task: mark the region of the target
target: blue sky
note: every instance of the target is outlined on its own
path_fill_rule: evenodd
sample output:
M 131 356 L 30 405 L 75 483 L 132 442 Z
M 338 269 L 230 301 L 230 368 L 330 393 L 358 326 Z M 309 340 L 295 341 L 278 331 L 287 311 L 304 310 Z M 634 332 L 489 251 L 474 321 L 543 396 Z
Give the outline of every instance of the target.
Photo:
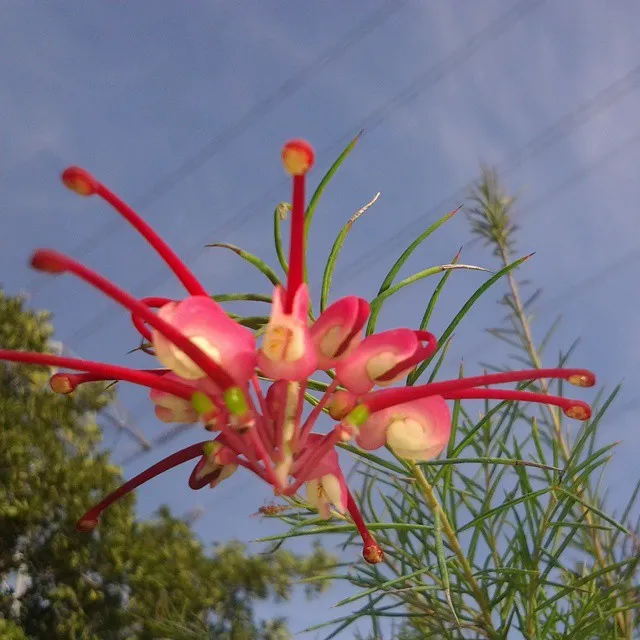
M 136 340 L 125 315 L 79 282 L 66 278 L 49 282 L 29 271 L 26 260 L 34 247 L 47 246 L 70 252 L 138 295 L 178 295 L 179 288 L 150 250 L 100 202 L 77 198 L 59 184 L 59 171 L 71 163 L 85 166 L 129 201 L 147 203 L 141 210 L 214 292 L 265 291 L 265 283 L 231 254 L 201 246 L 214 241 L 232 241 L 272 261 L 271 214 L 276 203 L 290 196 L 278 157 L 283 140 L 306 136 L 319 151 L 316 181 L 347 140 L 363 127 L 368 131 L 327 192 L 313 225 L 310 272 L 316 276 L 340 224 L 379 190 L 382 198 L 355 227 L 338 268 L 335 296 L 353 292 L 370 298 L 400 250 L 428 223 L 460 202 L 460 190 L 477 176 L 480 161 L 505 166 L 504 183 L 519 196 L 520 254 L 537 251 L 520 274 L 544 289 L 538 336 L 556 312 L 565 318 L 556 345 L 583 337 L 575 362 L 594 369 L 608 389 L 625 378 L 625 391 L 605 424 L 608 437 L 625 442 L 608 470 L 609 481 L 623 501 L 639 442 L 634 416 L 640 402 L 635 377 L 640 345 L 635 335 L 640 271 L 637 164 L 640 157 L 640 72 L 632 73 L 640 63 L 640 4 L 597 1 L 582 3 L 528 2 L 424 2 L 316 3 L 192 0 L 188 3 L 81 3 L 65 1 L 2 0 L 0 34 L 0 283 L 11 293 L 30 291 L 33 306 L 54 310 L 58 338 L 84 357 L 137 364 L 139 360 L 124 355 Z M 184 489 L 188 470 L 180 470 L 140 492 L 140 512 L 148 515 L 167 499 L 179 512 L 200 505 L 207 507 L 197 526 L 204 540 L 252 539 L 275 528 L 248 517 L 269 494 L 257 481 L 239 475 L 216 492 L 193 494 Z M 457 332 L 449 373 L 462 355 L 469 365 L 504 352 L 482 332 L 499 318 L 494 298 L 481 303 Z M 460 245 L 468 244 L 469 228 L 460 215 L 417 253 L 406 273 L 450 260 Z M 399 296 L 383 313 L 383 326 L 417 323 L 433 284 L 426 282 Z M 433 327 L 435 334 L 484 276 L 458 272 Z M 137 426 L 150 438 L 162 432 L 140 391 L 126 389 L 119 398 Z M 327 616 L 326 608 L 285 607 L 294 630 Z M 478 245 L 463 252 L 464 261 L 492 267 L 492 257 Z M 125 467 L 129 476 L 170 450 L 160 448 Z M 116 452 L 125 457 L 134 444 L 122 439 Z M 328 605 L 341 595 L 332 591 Z M 541 135 L 559 121 L 557 130 Z

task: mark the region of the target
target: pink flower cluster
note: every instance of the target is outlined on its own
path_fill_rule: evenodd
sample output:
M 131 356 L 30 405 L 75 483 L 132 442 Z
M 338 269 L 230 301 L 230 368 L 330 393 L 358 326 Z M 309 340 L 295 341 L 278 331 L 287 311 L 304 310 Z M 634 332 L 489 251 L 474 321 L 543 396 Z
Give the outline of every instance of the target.
M 593 386 L 596 377 L 583 369 L 545 369 L 493 374 L 415 386 L 373 390 L 394 384 L 437 351 L 437 340 L 430 332 L 399 328 L 361 338 L 369 313 L 368 302 L 350 295 L 331 304 L 314 323 L 309 321 L 310 296 L 304 278 L 305 242 L 305 175 L 314 162 L 313 150 L 305 141 L 295 140 L 286 144 L 281 157 L 293 183 L 289 271 L 286 287 L 275 287 L 270 317 L 260 346 L 251 331 L 230 318 L 161 238 L 131 208 L 85 170 L 73 167 L 63 173 L 64 184 L 81 195 L 97 195 L 112 205 L 147 240 L 183 284 L 189 296 L 178 301 L 161 298 L 137 299 L 85 266 L 53 250 L 37 250 L 31 259 L 34 268 L 53 274 L 71 273 L 104 293 L 130 313 L 135 327 L 150 344 L 163 368 L 142 370 L 47 354 L 0 350 L 0 360 L 68 368 L 75 373 L 55 373 L 50 380 L 53 391 L 70 394 L 80 384 L 109 380 L 127 381 L 149 388 L 157 417 L 163 422 L 202 423 L 208 431 L 219 432 L 215 438 L 189 446 L 154 464 L 91 508 L 78 522 L 78 529 L 88 532 L 96 527 L 102 511 L 126 493 L 163 472 L 189 460 L 198 459 L 189 480 L 190 488 L 214 487 L 242 466 L 272 486 L 276 495 L 293 496 L 305 484 L 309 503 L 317 508 L 323 518 L 329 518 L 331 506 L 342 515 L 348 513 L 362 536 L 364 559 L 372 564 L 383 560 L 383 552 L 367 528 L 340 470 L 335 444 L 353 439 L 360 448 L 370 451 L 388 445 L 396 455 L 411 461 L 424 461 L 439 455 L 447 445 L 451 430 L 451 415 L 446 400 L 478 398 L 537 402 L 560 407 L 568 417 L 587 420 L 592 412 L 584 402 L 519 390 L 492 389 L 489 385 L 558 377 L 578 386 Z M 327 371 L 333 382 L 305 417 L 305 394 L 308 378 L 316 371 Z M 326 434 L 312 431 L 324 411 L 336 422 Z

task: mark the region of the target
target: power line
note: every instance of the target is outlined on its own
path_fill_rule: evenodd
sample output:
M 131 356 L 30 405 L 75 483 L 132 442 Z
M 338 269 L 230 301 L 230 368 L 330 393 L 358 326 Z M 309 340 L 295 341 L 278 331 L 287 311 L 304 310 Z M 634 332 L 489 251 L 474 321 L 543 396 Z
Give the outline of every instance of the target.
M 587 292 L 592 293 L 595 288 L 607 282 L 610 275 L 640 260 L 640 248 L 635 248 L 611 261 L 589 274 L 584 278 L 566 288 L 560 293 L 552 297 L 539 307 L 537 312 L 551 308 L 561 308 Z M 640 131 L 626 139 L 619 145 L 601 155 L 592 162 L 564 180 L 561 184 L 551 189 L 528 206 L 519 218 L 523 218 L 537 208 L 553 199 L 594 171 L 602 168 L 615 159 L 621 154 L 630 150 L 640 143 Z M 489 343 L 475 345 L 470 351 L 476 356 L 484 352 L 489 347 Z
M 619 145 L 598 156 L 593 162 L 580 168 L 577 172 L 573 174 L 551 189 L 525 206 L 523 211 L 517 215 L 515 221 L 516 223 L 531 215 L 534 211 L 585 179 L 589 175 L 603 168 L 623 154 L 629 151 L 640 143 L 640 132 L 637 133 L 627 138 Z M 465 248 L 470 248 L 480 242 L 481 238 L 477 237 L 464 244 Z
M 407 5 L 407 0 L 387 0 L 380 8 L 373 12 L 346 35 L 341 41 L 327 49 L 318 57 L 291 76 L 266 97 L 256 103 L 236 120 L 211 138 L 205 145 L 157 182 L 134 201 L 136 208 L 145 209 L 177 186 L 187 177 L 217 155 L 242 134 L 281 103 L 293 95 L 308 82 L 316 77 L 322 69 L 339 58 L 366 36 Z M 71 253 L 79 257 L 84 256 L 107 240 L 117 231 L 122 228 L 120 220 L 116 218 L 105 223 L 95 233 L 72 249 Z M 48 280 L 35 280 L 28 286 L 35 294 L 50 284 Z
M 562 117 L 548 128 L 505 158 L 497 167 L 498 171 L 503 174 L 518 168 L 528 159 L 565 137 L 573 130 L 609 108 L 640 85 L 640 64 L 626 74 L 569 113 Z M 396 233 L 366 252 L 343 268 L 343 279 L 349 281 L 374 264 L 378 259 L 379 252 L 399 245 L 405 235 L 418 235 L 426 223 L 434 220 L 451 206 L 451 202 L 463 199 L 475 183 L 475 179 L 460 187 L 436 205 L 430 208 L 422 215 L 408 222 Z
M 483 45 L 499 36 L 525 16 L 530 11 L 541 4 L 543 0 L 522 0 L 470 38 L 466 43 L 454 51 L 440 63 L 429 68 L 415 79 L 411 84 L 380 107 L 369 114 L 365 120 L 365 127 L 370 131 L 378 127 L 399 109 L 418 97 L 426 89 L 434 85 L 479 49 Z M 110 318 L 109 310 L 98 315 L 70 335 L 69 341 L 74 342 L 93 333 L 106 320 Z M 256 214 L 251 212 L 254 206 L 258 206 L 262 201 L 262 197 L 254 204 L 253 202 L 230 220 L 226 221 L 218 231 L 237 228 L 232 222 L 240 220 L 240 226 Z M 168 279 L 171 275 L 162 275 L 158 278 L 156 273 L 146 280 L 139 289 L 158 285 Z M 164 442 L 169 441 L 181 433 L 183 428 L 178 427 L 170 430 L 162 436 Z M 324 154 L 351 137 L 347 134 L 331 144 L 320 155 Z M 193 248 L 198 258 L 205 250 L 199 242 Z M 277 187 L 287 181 L 283 180 L 278 182 Z
M 529 12 L 541 4 L 545 0 L 522 0 L 478 32 L 438 64 L 430 67 L 416 78 L 412 83 L 366 117 L 362 125 L 369 132 L 375 130 L 399 109 L 414 100 L 425 90 L 433 86 L 484 45 L 505 32 L 519 21 Z M 264 201 L 264 195 L 242 209 L 219 227 L 212 235 L 221 237 L 239 228 L 254 217 L 261 214 L 260 206 Z M 86 338 L 109 322 L 111 317 L 111 309 L 105 309 L 75 330 L 66 340 L 76 343 Z M 146 292 L 168 280 L 172 275 L 157 269 L 144 281 L 134 288 L 134 292 Z M 351 131 L 323 149 L 318 155 L 323 156 L 338 146 L 342 146 L 353 137 Z M 194 261 L 207 250 L 198 239 L 197 244 L 192 245 L 185 253 Z M 286 178 L 279 181 L 265 193 L 269 195 L 272 189 L 289 183 Z

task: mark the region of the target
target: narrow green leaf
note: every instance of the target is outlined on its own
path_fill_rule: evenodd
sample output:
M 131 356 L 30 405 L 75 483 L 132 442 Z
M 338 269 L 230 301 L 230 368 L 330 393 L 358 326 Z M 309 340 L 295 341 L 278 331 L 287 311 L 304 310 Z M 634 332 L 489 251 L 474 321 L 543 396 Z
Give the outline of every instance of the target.
M 305 240 L 308 238 L 309 230 L 314 214 L 320 199 L 325 189 L 337 171 L 355 147 L 364 132 L 360 131 L 356 136 L 347 146 L 338 157 L 321 180 L 310 200 L 305 213 Z
M 481 522 L 510 508 L 527 500 L 532 500 L 554 490 L 554 487 L 548 487 L 526 495 L 506 501 L 500 505 L 483 513 L 479 516 L 473 519 L 459 529 L 458 530 L 459 533 L 474 527 Z
M 594 529 L 598 530 L 611 531 L 611 527 L 606 526 L 602 525 L 591 524 L 579 522 L 563 521 L 556 521 L 554 522 L 549 522 L 548 526 L 553 527 L 575 527 L 587 529 Z
M 420 330 L 426 330 L 440 295 L 449 278 L 454 271 L 448 269 L 440 279 L 431 297 L 423 315 L 420 325 Z M 462 247 L 453 258 L 450 264 L 458 264 L 462 250 Z
M 325 310 L 327 305 L 333 275 L 339 254 L 343 246 L 347 236 L 356 220 L 363 214 L 376 202 L 380 195 L 379 191 L 371 201 L 358 210 L 345 224 L 340 231 L 333 244 L 329 254 L 323 275 L 321 289 L 321 293 L 320 308 L 321 312 Z
M 511 263 L 492 276 L 475 291 L 465 303 L 441 336 L 439 340 L 439 345 L 443 344 L 451 335 L 455 329 L 479 298 L 493 285 L 506 275 L 532 257 L 535 254 L 530 254 Z M 409 377 L 408 384 L 414 384 L 426 369 L 434 356 L 422 363 Z
M 243 326 L 253 329 L 258 329 L 266 325 L 269 321 L 269 316 L 248 316 L 246 317 L 240 317 L 236 319 L 237 323 Z
M 343 606 L 370 595 L 379 590 L 388 590 L 388 588 L 413 579 L 433 570 L 433 567 L 422 567 L 414 572 L 381 582 L 374 587 L 348 597 L 342 600 L 335 605 L 335 607 Z
M 363 450 L 358 447 L 345 443 L 338 443 L 337 446 L 359 457 L 370 461 L 378 465 L 401 475 L 407 475 L 406 469 L 400 466 L 394 464 L 376 455 Z
M 389 287 L 375 297 L 371 302 L 371 312 L 365 335 L 370 335 L 374 332 L 378 316 L 385 301 L 392 296 L 405 287 L 433 275 L 447 271 L 462 269 L 487 272 L 488 270 L 478 266 L 453 263 L 435 266 L 416 273 Z
M 555 487 L 555 490 L 574 500 L 603 519 L 608 522 L 623 533 L 627 535 L 632 535 L 628 528 L 607 514 L 600 509 L 588 503 L 578 496 L 560 487 Z
M 274 240 L 277 257 L 285 275 L 288 275 L 288 264 L 285 252 L 282 244 L 281 225 L 282 221 L 286 219 L 287 215 L 291 212 L 291 204 L 283 202 L 277 205 L 274 211 Z
M 269 279 L 272 284 L 276 285 L 280 285 L 281 281 L 273 269 L 264 261 L 253 254 L 244 250 L 237 246 L 229 243 L 215 243 L 205 246 L 210 247 L 219 247 L 229 249 L 246 261 L 255 267 Z
M 322 534 L 337 533 L 352 533 L 355 529 L 355 525 L 348 524 L 342 525 L 329 525 L 316 527 L 312 529 L 308 529 L 265 537 L 256 539 L 256 542 L 269 542 L 288 538 Z M 405 523 L 391 522 L 387 523 L 373 522 L 366 525 L 368 529 L 372 531 L 393 530 L 416 530 L 433 531 L 433 527 L 428 525 L 418 525 L 414 523 Z
M 397 274 L 417 248 L 433 233 L 441 226 L 455 215 L 462 207 L 462 205 L 446 214 L 431 225 L 411 243 L 394 264 L 391 268 L 384 280 L 378 292 L 378 296 L 388 289 L 392 284 Z
M 272 297 L 268 295 L 252 293 L 232 293 L 228 294 L 217 294 L 210 297 L 217 302 L 244 301 L 264 302 L 271 304 L 272 302 Z
M 531 467 L 557 471 L 561 471 L 561 468 L 532 461 L 510 458 L 488 457 L 480 457 L 458 458 L 453 458 L 427 461 L 418 463 L 421 467 L 464 464 L 469 463 L 501 465 L 507 465 L 517 467 Z
M 435 529 L 434 534 L 438 566 L 444 589 L 446 600 L 452 614 L 459 627 L 460 622 L 451 598 L 451 592 L 449 575 L 442 537 L 443 536 L 441 516 L 439 510 L 434 510 L 434 519 Z
M 542 602 L 536 609 L 538 611 L 544 609 L 553 603 L 574 591 L 574 590 L 583 585 L 591 582 L 593 583 L 597 577 L 609 573 L 625 566 L 630 563 L 637 562 L 636 558 L 633 557 L 607 566 L 598 570 L 592 570 L 585 576 L 577 580 L 571 585 L 561 590 L 550 598 Z

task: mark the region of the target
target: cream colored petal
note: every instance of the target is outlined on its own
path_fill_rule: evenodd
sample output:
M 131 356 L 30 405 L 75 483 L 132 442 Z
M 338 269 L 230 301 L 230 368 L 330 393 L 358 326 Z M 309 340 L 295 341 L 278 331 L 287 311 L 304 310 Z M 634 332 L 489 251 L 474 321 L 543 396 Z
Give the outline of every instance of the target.
M 228 464 L 224 466 L 219 476 L 210 483 L 210 487 L 213 488 L 229 477 L 235 473 L 237 469 L 237 465 Z
M 268 326 L 265 332 L 265 336 L 262 348 L 264 355 L 271 360 L 278 361 L 293 362 L 301 358 L 304 353 L 304 334 L 300 327 L 293 323 L 287 322 L 283 319 L 280 323 Z
M 412 460 L 417 460 L 422 459 L 421 453 L 430 446 L 423 426 L 416 420 L 408 418 L 394 420 L 389 426 L 386 433 L 387 443 L 398 456 Z
M 182 377 L 189 380 L 195 380 L 205 377 L 205 373 L 182 351 L 172 345 L 170 350 L 172 358 L 170 363 L 164 362 L 165 366 L 169 367 L 173 372 Z M 201 336 L 194 336 L 189 338 L 192 343 L 198 347 L 207 355 L 218 364 L 220 363 L 220 351 L 207 339 Z
M 320 484 L 318 480 L 311 480 L 305 483 L 307 494 L 307 500 L 312 507 L 317 508 L 320 498 Z
M 327 498 L 339 513 L 344 513 L 347 505 L 343 504 L 342 488 L 339 480 L 334 474 L 327 474 L 321 479 L 323 491 Z
M 397 355 L 390 351 L 380 353 L 373 357 L 367 362 L 366 369 L 367 374 L 370 380 L 375 381 L 381 376 L 393 368 L 397 364 L 398 360 Z
M 341 326 L 337 325 L 328 330 L 321 340 L 318 346 L 322 354 L 326 357 L 333 358 L 344 340 L 345 331 Z

